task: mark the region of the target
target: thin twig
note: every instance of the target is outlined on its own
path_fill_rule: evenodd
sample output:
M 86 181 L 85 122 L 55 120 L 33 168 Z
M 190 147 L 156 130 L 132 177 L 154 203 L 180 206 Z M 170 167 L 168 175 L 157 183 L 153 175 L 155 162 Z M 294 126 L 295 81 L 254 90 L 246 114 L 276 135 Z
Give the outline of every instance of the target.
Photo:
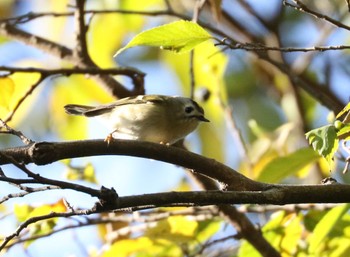
M 31 86 L 28 89 L 25 93 L 18 101 L 15 106 L 12 110 L 4 120 L 3 122 L 7 123 L 12 120 L 13 117 L 18 109 L 27 98 L 28 96 L 32 94 L 37 87 L 48 77 L 54 75 L 60 74 L 61 75 L 69 76 L 73 74 L 79 74 L 102 75 L 122 75 L 127 76 L 131 78 L 136 89 L 143 87 L 143 79 L 145 74 L 133 68 L 112 68 L 108 69 L 88 68 L 69 68 L 55 69 L 31 68 L 10 67 L 6 66 L 0 66 L 0 71 L 4 71 L 10 74 L 17 72 L 26 73 L 36 73 L 40 74 L 40 78 Z M 32 143 L 32 141 L 23 141 L 24 137 L 20 137 L 24 143 Z M 19 134 L 16 135 L 19 136 Z
M 52 186 L 56 186 L 62 189 L 70 189 L 88 194 L 94 197 L 101 197 L 101 191 L 88 187 L 81 185 L 68 182 L 50 179 L 34 173 L 28 169 L 25 165 L 18 162 L 13 158 L 10 156 L 0 153 L 1 160 L 2 159 L 7 160 L 15 166 L 21 170 L 30 177 L 39 182 L 43 184 L 52 185 Z
M 216 244 L 224 242 L 228 240 L 235 240 L 239 239 L 239 238 L 238 234 L 233 234 L 235 235 L 231 235 L 221 238 L 210 241 L 207 242 L 202 245 L 196 253 L 195 257 L 196 256 L 201 256 L 205 250 L 211 246 L 215 245 Z
M 119 222 L 129 224 L 130 226 L 134 223 L 146 223 L 157 222 L 168 218 L 172 216 L 178 216 L 180 215 L 185 216 L 192 217 L 197 220 L 206 220 L 211 219 L 218 216 L 218 211 L 214 211 L 212 207 L 202 207 L 200 208 L 187 208 L 182 210 L 178 210 L 163 212 L 159 212 L 156 210 L 152 212 L 136 212 L 129 215 L 104 216 L 100 216 L 96 218 L 85 217 L 84 221 L 77 220 L 77 224 L 73 224 L 61 227 L 46 233 L 38 235 L 34 235 L 26 238 L 16 240 L 11 243 L 7 245 L 3 248 L 8 249 L 15 245 L 29 241 L 47 237 L 60 232 L 72 229 L 80 228 L 88 226 L 106 224 Z M 71 210 L 72 213 L 76 211 Z
M 62 45 L 39 36 L 34 35 L 16 27 L 7 23 L 0 23 L 0 35 L 16 40 L 18 40 L 26 44 L 70 62 L 80 67 L 84 68 L 99 69 L 97 65 L 93 63 L 84 63 L 82 66 L 81 60 L 74 55 L 72 50 Z M 107 75 L 101 75 L 97 74 L 96 76 L 92 76 L 95 80 L 99 82 L 106 87 L 107 90 L 113 95 L 117 97 L 125 97 L 129 96 L 133 94 L 143 94 L 144 92 L 143 82 L 144 82 L 142 78 L 139 78 L 138 84 L 135 84 L 133 89 L 131 92 L 120 83 L 112 77 Z
M 14 135 L 20 138 L 24 144 L 28 145 L 34 142 L 34 141 L 25 136 L 21 131 L 18 131 L 8 126 L 4 121 L 0 119 L 0 129 L 0 133 L 6 133 Z M 3 128 L 7 129 L 6 130 L 6 131 L 1 130 Z
M 18 198 L 23 197 L 27 195 L 32 193 L 45 191 L 48 190 L 52 190 L 61 189 L 61 187 L 55 186 L 46 186 L 35 188 L 30 187 L 18 186 L 20 188 L 26 191 L 15 193 L 9 194 L 5 196 L 0 199 L 0 204 L 4 203 L 4 202 L 9 200 L 13 198 Z
M 341 50 L 350 49 L 349 45 L 327 46 L 323 46 L 301 47 L 285 47 L 271 46 L 267 46 L 259 44 L 249 43 L 234 43 L 228 42 L 228 40 L 224 38 L 214 45 L 218 46 L 223 45 L 228 47 L 231 49 L 241 49 L 246 51 L 263 52 L 269 51 L 288 52 L 310 52 L 317 51 L 322 52 L 334 50 Z
M 60 213 L 56 212 L 52 212 L 48 214 L 34 217 L 28 219 L 24 222 L 17 228 L 15 232 L 5 237 L 0 245 L 0 252 L 3 250 L 10 241 L 21 233 L 26 227 L 39 221 L 46 220 L 53 218 L 63 217 L 67 218 L 68 217 L 81 215 L 85 215 L 90 212 L 86 210 L 78 210 L 80 211 L 76 211 L 72 212 L 72 211 Z
M 26 68 L 18 67 L 4 66 L 0 66 L 0 71 L 5 71 L 11 74 L 16 72 L 27 73 L 39 73 L 45 76 L 50 76 L 60 74 L 65 76 L 69 76 L 75 74 L 103 75 L 124 75 L 129 77 L 133 79 L 137 77 L 143 77 L 146 75 L 138 69 L 130 67 L 110 68 L 102 69 L 90 67 L 84 68 L 80 68 L 76 67 L 72 68 L 47 69 L 43 68 L 28 67 Z
M 289 0 L 283 0 L 283 4 L 287 6 L 291 7 L 297 10 L 311 15 L 319 19 L 322 19 L 337 27 L 348 30 L 349 32 L 350 28 L 350 27 L 328 16 L 320 13 L 316 11 L 312 10 L 305 5 L 305 4 L 298 0 L 292 0 L 295 4 L 290 3 Z

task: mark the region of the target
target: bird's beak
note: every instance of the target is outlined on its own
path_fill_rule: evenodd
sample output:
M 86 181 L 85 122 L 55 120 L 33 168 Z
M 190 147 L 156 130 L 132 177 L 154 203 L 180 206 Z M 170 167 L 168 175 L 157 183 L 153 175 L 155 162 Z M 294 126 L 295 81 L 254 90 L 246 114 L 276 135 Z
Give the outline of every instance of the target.
M 196 116 L 196 118 L 200 121 L 207 122 L 211 122 L 203 116 Z

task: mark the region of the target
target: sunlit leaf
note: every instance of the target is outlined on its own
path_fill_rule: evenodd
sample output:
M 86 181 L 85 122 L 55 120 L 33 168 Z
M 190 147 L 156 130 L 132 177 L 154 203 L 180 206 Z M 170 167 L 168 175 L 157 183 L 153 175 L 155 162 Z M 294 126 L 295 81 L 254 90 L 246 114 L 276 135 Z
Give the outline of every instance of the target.
M 334 125 L 330 124 L 310 131 L 306 133 L 306 137 L 313 148 L 316 151 L 322 156 L 326 159 L 331 169 L 333 162 L 333 157 L 338 148 L 338 144 L 337 131 Z
M 0 101 L 0 109 L 2 108 L 6 110 L 8 110 L 9 109 L 9 105 L 15 89 L 15 85 L 12 79 L 8 77 L 0 77 L 0 96 L 1 94 Z
M 309 241 L 310 245 L 309 250 L 310 253 L 315 253 L 318 249 L 319 245 L 324 241 L 332 230 L 333 229 L 338 226 L 337 225 L 337 224 L 341 219 L 345 213 L 349 210 L 350 206 L 350 204 L 345 204 L 334 208 L 327 212 L 327 214 L 323 216 L 323 217 L 317 224 L 311 236 Z
M 334 238 L 331 238 L 328 244 L 327 245 L 327 249 L 329 253 L 328 256 L 337 257 L 345 257 L 350 256 L 350 239 L 347 237 L 338 237 Z M 322 254 L 327 254 L 327 252 L 326 251 L 322 251 Z
M 182 243 L 187 242 L 194 239 L 196 234 L 195 233 L 198 226 L 198 222 L 191 220 L 186 217 L 182 216 L 172 216 L 167 219 L 159 221 L 156 226 L 146 231 L 145 235 L 151 238 L 160 238 L 169 240 L 173 242 Z
M 24 222 L 30 214 L 34 208 L 30 206 L 27 204 L 15 204 L 14 207 L 14 212 L 15 216 L 19 222 Z
M 125 20 L 121 16 L 113 14 L 108 15 L 101 15 L 94 18 L 89 29 L 89 52 L 92 58 L 97 65 L 102 68 L 108 68 L 115 67 L 115 62 L 113 59 L 113 55 L 118 47 L 122 44 L 124 38 L 126 33 L 128 33 L 129 27 L 125 24 Z
M 162 239 L 152 240 L 147 237 L 142 237 L 135 239 L 127 239 L 118 241 L 111 246 L 101 257 L 118 257 L 141 256 L 146 256 L 144 257 L 153 256 L 170 256 L 177 257 L 183 256 L 181 250 L 179 246 L 169 241 Z
M 14 127 L 24 119 L 28 117 L 28 113 L 35 102 L 42 88 L 38 87 L 34 90 L 32 88 L 38 81 L 41 76 L 37 73 L 26 73 L 16 72 L 7 77 L 13 82 L 9 82 L 14 85 L 10 91 L 11 96 L 5 100 L 7 103 L 7 108 L 2 108 L 3 106 L 0 107 L 0 118 L 7 119 L 11 115 L 13 110 L 16 108 L 21 100 L 21 105 L 16 111 L 9 125 Z M 41 65 L 36 62 L 30 61 L 23 61 L 15 64 L 20 67 L 24 66 L 26 67 L 30 66 L 33 67 L 37 67 Z M 0 94 L 0 100 L 2 97 L 2 91 Z M 29 90 L 32 93 L 28 94 Z
M 285 178 L 298 172 L 307 165 L 312 163 L 318 159 L 319 155 L 314 151 L 310 148 L 303 148 L 286 156 L 274 158 L 271 162 L 267 164 L 261 172 L 257 180 L 263 182 L 275 183 L 279 182 Z
M 52 204 L 44 204 L 37 207 L 35 207 L 25 204 L 16 204 L 14 210 L 15 210 L 15 214 L 18 220 L 22 222 L 29 218 L 40 216 L 48 214 L 52 212 L 64 212 L 66 211 L 66 207 L 62 199 Z
M 302 237 L 303 230 L 302 221 L 302 217 L 303 217 L 301 213 L 297 214 L 293 213 L 290 213 L 285 217 L 283 226 L 284 228 L 284 235 L 282 239 L 281 248 L 282 248 L 284 253 L 283 256 L 293 256 L 296 251 L 297 251 L 299 244 L 300 241 Z
M 199 25 L 193 22 L 181 20 L 171 23 L 163 25 L 144 31 L 137 35 L 124 47 L 119 50 L 115 55 L 115 56 L 119 54 L 123 51 L 129 48 L 137 46 L 150 46 L 159 47 L 164 50 L 170 50 L 179 53 L 183 53 L 192 50 L 196 46 L 201 43 L 213 37 Z

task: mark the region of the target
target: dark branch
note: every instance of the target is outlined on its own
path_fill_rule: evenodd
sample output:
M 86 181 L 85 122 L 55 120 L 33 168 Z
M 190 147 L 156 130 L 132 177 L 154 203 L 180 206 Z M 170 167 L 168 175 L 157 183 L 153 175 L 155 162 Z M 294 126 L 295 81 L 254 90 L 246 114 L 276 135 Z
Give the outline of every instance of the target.
M 16 161 L 20 163 L 34 163 L 38 165 L 43 165 L 64 159 L 92 156 L 105 155 L 126 155 L 153 159 L 162 161 L 185 167 L 190 169 L 194 172 L 198 172 L 204 175 L 215 179 L 221 183 L 223 183 L 223 187 L 229 187 L 226 189 L 239 190 L 261 190 L 266 184 L 255 182 L 245 177 L 236 171 L 216 161 L 188 151 L 179 148 L 152 143 L 129 140 L 114 140 L 108 145 L 102 140 L 85 140 L 83 141 L 59 142 L 41 142 L 26 146 L 5 149 L 0 152 L 4 155 L 10 156 Z M 4 158 L 0 158 L 0 165 L 12 162 Z

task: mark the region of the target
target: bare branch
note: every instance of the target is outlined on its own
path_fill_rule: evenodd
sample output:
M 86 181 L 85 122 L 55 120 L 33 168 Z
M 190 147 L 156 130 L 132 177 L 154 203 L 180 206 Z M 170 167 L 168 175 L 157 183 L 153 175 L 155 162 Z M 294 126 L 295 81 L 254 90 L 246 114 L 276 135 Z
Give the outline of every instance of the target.
M 6 23 L 0 23 L 0 35 L 9 38 L 20 41 L 28 45 L 32 46 L 57 57 L 68 61 L 81 68 L 100 69 L 93 63 L 84 63 L 82 64 L 80 59 L 76 58 L 72 50 L 66 47 L 49 40 L 43 38 L 24 31 Z M 122 97 L 120 98 L 129 96 L 133 94 L 143 94 L 144 90 L 143 86 L 139 88 L 139 84 L 135 85 L 133 92 L 131 92 L 124 87 L 117 81 L 112 77 L 103 74 L 99 75 L 93 76 L 93 78 L 105 85 L 108 90 L 115 96 Z
M 6 236 L 0 246 L 0 252 L 4 249 L 7 244 L 14 238 L 18 236 L 26 227 L 39 221 L 46 220 L 53 218 L 64 217 L 68 217 L 81 215 L 85 215 L 88 213 L 85 211 L 71 211 L 63 213 L 52 212 L 48 214 L 40 216 L 38 216 L 30 218 L 24 222 L 17 228 L 15 232 L 8 236 Z
M 135 223 L 150 223 L 155 222 L 166 219 L 172 216 L 176 216 L 180 215 L 189 216 L 198 221 L 210 219 L 218 215 L 216 208 L 208 207 L 191 207 L 186 209 L 163 212 L 162 211 L 144 212 L 136 212 L 129 215 L 104 216 L 100 216 L 96 218 L 91 217 L 87 217 L 83 220 L 79 220 L 76 224 L 72 224 L 65 226 L 59 228 L 43 234 L 30 236 L 26 238 L 16 240 L 11 243 L 7 245 L 3 248 L 8 249 L 17 244 L 50 236 L 57 233 L 67 230 L 79 228 L 88 226 L 120 222 L 128 224 L 131 226 Z M 113 236 L 116 236 L 118 234 L 118 230 L 113 232 Z M 75 210 L 70 210 L 73 212 Z
M 194 172 L 199 172 L 209 177 L 214 178 L 221 182 L 224 187 L 228 186 L 235 190 L 260 190 L 264 187 L 264 183 L 258 183 L 246 178 L 239 173 L 228 167 L 216 161 L 182 149 L 154 143 L 129 140 L 112 140 L 108 146 L 103 140 L 88 140 L 84 141 L 78 141 L 55 143 L 44 142 L 32 144 L 33 145 L 1 150 L 0 154 L 11 156 L 16 162 L 25 163 L 34 163 L 40 165 L 51 163 L 63 159 L 99 155 L 109 155 L 114 154 L 135 156 L 153 159 L 171 163 L 189 168 Z M 11 159 L 7 158 L 1 158 L 0 164 L 12 163 Z
M 55 180 L 47 178 L 44 177 L 38 174 L 36 174 L 29 170 L 25 165 L 20 163 L 13 158 L 13 157 L 8 155 L 1 152 L 0 153 L 0 159 L 8 162 L 14 164 L 14 165 L 36 181 L 43 184 L 56 186 L 62 189 L 70 189 L 88 194 L 94 197 L 98 197 L 102 195 L 101 194 L 100 190 L 93 189 L 88 187 L 68 182 Z
M 76 35 L 76 46 L 75 46 L 73 51 L 73 55 L 80 60 L 81 63 L 90 64 L 94 63 L 93 62 L 90 57 L 88 51 L 87 43 L 86 38 L 88 27 L 85 23 L 85 14 L 84 12 L 85 0 L 76 0 L 76 9 L 74 13 L 75 23 L 76 27 L 75 31 Z
M 55 143 L 36 143 L 31 146 L 24 146 L 0 151 L 1 157 L 1 163 L 13 163 L 31 177 L 39 181 L 44 184 L 59 186 L 66 189 L 74 189 L 92 196 L 101 197 L 101 191 L 66 182 L 51 180 L 35 174 L 24 167 L 25 166 L 18 163 L 19 161 L 24 163 L 33 162 L 41 165 L 68 158 L 101 155 L 126 155 L 154 159 L 186 167 L 194 171 L 205 175 L 226 185 L 228 190 L 243 191 L 248 194 L 246 198 L 237 194 L 238 202 L 224 202 L 229 199 L 222 198 L 223 203 L 254 203 L 275 204 L 323 202 L 336 203 L 345 202 L 349 200 L 350 194 L 344 193 L 350 190 L 350 185 L 332 184 L 333 185 L 304 186 L 298 186 L 266 184 L 253 181 L 245 177 L 236 171 L 220 163 L 213 160 L 175 147 L 171 147 L 153 143 L 128 140 L 114 140 L 108 145 L 102 140 L 90 140 L 86 141 Z M 127 202 L 135 196 L 130 196 L 118 199 L 119 208 L 140 206 L 140 204 L 131 206 L 124 204 L 123 200 Z M 151 194 L 149 200 L 143 197 L 143 203 L 146 205 L 152 204 L 156 196 Z M 170 198 L 160 198 L 157 204 L 171 204 Z M 184 203 L 182 197 L 180 201 L 174 200 L 185 195 L 173 194 L 173 202 Z M 265 193 L 253 200 L 250 195 L 255 195 L 254 191 L 261 193 Z M 208 198 L 204 197 L 199 201 L 200 205 L 206 203 Z M 343 190 L 342 197 L 339 197 L 340 191 L 338 190 Z M 187 199 L 185 203 L 195 203 Z M 197 196 L 184 194 L 188 197 L 195 197 Z M 12 154 L 12 160 L 7 156 Z M 303 199 L 296 199 L 300 197 Z
M 287 6 L 289 6 L 297 10 L 311 15 L 315 17 L 316 18 L 324 20 L 337 27 L 348 30 L 349 32 L 350 28 L 350 27 L 328 16 L 320 13 L 309 8 L 303 3 L 299 0 L 290 0 L 295 3 L 295 4 L 290 3 L 289 0 L 283 0 L 283 4 Z
M 330 46 L 323 46 L 301 47 L 284 47 L 270 46 L 266 46 L 261 44 L 249 43 L 231 43 L 226 40 L 225 38 L 218 43 L 214 44 L 218 46 L 222 45 L 226 46 L 230 49 L 236 50 L 239 49 L 247 51 L 262 52 L 270 51 L 287 52 L 312 52 L 316 51 L 323 52 L 328 51 L 341 50 L 350 49 L 350 46 L 346 45 Z
M 32 187 L 26 187 L 19 185 L 18 187 L 26 191 L 22 192 L 21 192 L 9 194 L 5 196 L 0 199 L 0 204 L 1 204 L 10 199 L 15 198 L 23 197 L 27 195 L 32 193 L 45 191 L 50 190 L 61 189 L 60 187 L 56 186 L 46 186 L 34 188 Z
M 35 142 L 25 136 L 21 131 L 18 131 L 8 126 L 5 122 L 0 119 L 0 133 L 6 133 L 14 135 L 20 138 L 24 144 L 28 145 Z M 4 128 L 5 128 L 5 131 L 1 129 Z

